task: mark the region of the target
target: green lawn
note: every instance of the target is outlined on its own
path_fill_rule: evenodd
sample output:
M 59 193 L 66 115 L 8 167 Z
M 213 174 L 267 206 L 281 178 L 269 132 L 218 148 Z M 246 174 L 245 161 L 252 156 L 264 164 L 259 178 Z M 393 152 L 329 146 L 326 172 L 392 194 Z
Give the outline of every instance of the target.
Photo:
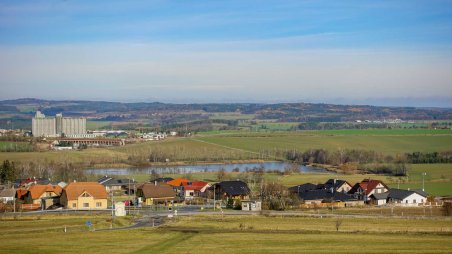
M 449 253 L 452 248 L 451 236 L 452 224 L 450 219 L 441 218 L 431 219 L 407 219 L 377 218 L 373 219 L 285 217 L 243 216 L 223 216 L 219 215 L 202 215 L 179 218 L 175 221 L 169 221 L 159 229 L 147 228 L 128 230 L 90 232 L 85 228 L 80 230 L 68 228 L 68 232 L 64 234 L 61 222 L 56 219 L 55 230 L 48 230 L 51 219 L 44 216 L 40 220 L 28 221 L 0 221 L 1 236 L 0 243 L 2 252 L 7 253 L 160 253 L 309 253 L 362 253 L 364 248 L 366 253 Z M 90 218 L 72 218 L 73 222 L 64 221 L 68 224 L 79 224 Z M 341 225 L 336 232 L 336 222 L 341 220 Z

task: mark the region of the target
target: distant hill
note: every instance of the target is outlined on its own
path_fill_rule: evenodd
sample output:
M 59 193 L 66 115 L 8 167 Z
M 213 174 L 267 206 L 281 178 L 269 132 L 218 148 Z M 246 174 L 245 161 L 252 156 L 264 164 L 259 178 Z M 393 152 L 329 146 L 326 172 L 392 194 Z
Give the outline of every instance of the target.
M 202 122 L 214 119 L 221 123 L 222 116 L 228 114 L 233 116 L 224 117 L 223 121 L 234 120 L 234 116 L 247 115 L 249 120 L 269 120 L 279 122 L 343 122 L 359 120 L 376 120 L 391 119 L 414 120 L 452 120 L 452 108 L 446 108 L 387 107 L 362 105 L 346 105 L 303 103 L 286 103 L 270 104 L 248 103 L 218 103 L 196 104 L 177 104 L 153 102 L 147 103 L 129 103 L 97 101 L 60 100 L 56 101 L 30 98 L 0 101 L 0 115 L 1 113 L 0 125 L 8 119 L 13 119 L 18 123 L 22 121 L 27 122 L 33 115 L 35 111 L 39 109 L 47 115 L 54 115 L 59 112 L 67 116 L 84 116 L 95 121 L 103 121 L 134 122 L 149 126 L 178 124 L 197 121 Z

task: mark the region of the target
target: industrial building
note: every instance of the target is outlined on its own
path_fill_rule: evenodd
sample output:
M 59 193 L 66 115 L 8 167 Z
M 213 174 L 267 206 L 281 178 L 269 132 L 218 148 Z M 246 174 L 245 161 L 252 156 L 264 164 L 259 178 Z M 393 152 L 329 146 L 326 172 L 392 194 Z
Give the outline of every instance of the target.
M 80 117 L 76 118 L 68 117 L 64 117 L 61 113 L 56 115 L 55 117 L 47 117 L 39 111 L 37 111 L 34 118 L 32 120 L 32 132 L 33 136 L 38 137 L 53 137 L 70 136 L 75 137 L 78 135 L 82 135 L 86 134 L 86 118 Z

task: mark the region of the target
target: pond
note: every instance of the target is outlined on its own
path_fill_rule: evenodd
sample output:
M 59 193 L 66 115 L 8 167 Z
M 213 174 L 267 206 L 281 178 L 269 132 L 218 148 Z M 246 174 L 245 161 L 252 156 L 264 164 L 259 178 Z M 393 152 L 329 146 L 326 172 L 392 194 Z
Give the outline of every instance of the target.
M 153 171 L 158 174 L 167 173 L 186 173 L 209 172 L 215 172 L 223 169 L 228 172 L 237 171 L 244 172 L 263 169 L 265 171 L 279 170 L 283 172 L 285 168 L 293 167 L 292 164 L 284 162 L 265 162 L 261 163 L 251 163 L 229 164 L 214 164 L 192 165 L 168 166 L 148 166 L 144 167 L 122 168 L 110 168 L 90 169 L 86 169 L 85 172 L 89 174 L 106 175 L 120 175 L 143 174 L 151 174 Z M 312 167 L 301 165 L 297 165 L 302 173 L 323 173 L 327 172 L 325 169 Z

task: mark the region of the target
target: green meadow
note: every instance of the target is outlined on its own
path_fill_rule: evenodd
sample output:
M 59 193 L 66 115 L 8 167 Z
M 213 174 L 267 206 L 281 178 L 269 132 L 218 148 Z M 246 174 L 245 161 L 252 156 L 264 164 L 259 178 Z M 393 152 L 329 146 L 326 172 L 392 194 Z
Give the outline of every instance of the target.
M 2 234 L 0 241 L 2 252 L 7 253 L 134 253 L 284 253 L 362 253 L 365 247 L 367 253 L 449 253 L 452 248 L 452 224 L 450 218 L 419 219 L 397 218 L 348 218 L 336 217 L 314 218 L 294 216 L 267 216 L 251 215 L 223 216 L 219 215 L 201 215 L 182 217 L 170 220 L 158 228 L 145 228 L 110 231 L 89 231 L 85 224 L 85 220 L 93 220 L 95 225 L 109 217 L 97 216 L 93 219 L 88 217 L 60 216 L 42 217 L 38 219 L 23 221 L 0 221 L 0 227 Z M 62 232 L 65 224 L 68 232 Z M 336 227 L 339 221 L 341 226 Z

